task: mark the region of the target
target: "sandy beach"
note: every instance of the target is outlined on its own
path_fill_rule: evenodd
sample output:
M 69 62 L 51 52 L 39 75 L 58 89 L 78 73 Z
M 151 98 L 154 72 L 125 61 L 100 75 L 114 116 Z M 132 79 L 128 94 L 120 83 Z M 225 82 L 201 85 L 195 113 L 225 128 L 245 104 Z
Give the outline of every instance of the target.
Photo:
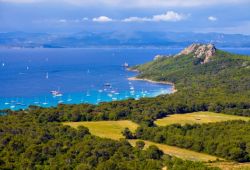
M 172 85 L 173 89 L 172 87 L 172 93 L 178 92 L 177 91 L 176 87 L 175 89 L 175 84 L 171 82 L 161 81 L 155 81 L 148 79 L 143 78 L 145 79 L 143 79 L 135 77 L 132 77 L 128 78 L 128 80 L 133 81 L 147 81 L 147 82 L 159 84 Z

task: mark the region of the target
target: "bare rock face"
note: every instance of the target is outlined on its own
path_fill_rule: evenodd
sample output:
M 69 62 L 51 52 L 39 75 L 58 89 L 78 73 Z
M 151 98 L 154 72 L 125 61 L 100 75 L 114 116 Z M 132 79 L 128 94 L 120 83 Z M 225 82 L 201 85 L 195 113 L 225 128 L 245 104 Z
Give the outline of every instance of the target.
M 197 58 L 201 59 L 201 64 L 204 64 L 210 62 L 216 51 L 216 49 L 214 45 L 212 44 L 194 44 L 190 45 L 190 46 L 186 48 L 178 54 L 175 56 L 186 55 L 193 54 L 194 59 L 195 58 Z
M 172 55 L 157 55 L 154 57 L 154 61 L 162 58 L 169 57 Z
M 160 55 L 156 55 L 154 58 L 154 60 L 155 60 L 165 57 L 161 55 Z

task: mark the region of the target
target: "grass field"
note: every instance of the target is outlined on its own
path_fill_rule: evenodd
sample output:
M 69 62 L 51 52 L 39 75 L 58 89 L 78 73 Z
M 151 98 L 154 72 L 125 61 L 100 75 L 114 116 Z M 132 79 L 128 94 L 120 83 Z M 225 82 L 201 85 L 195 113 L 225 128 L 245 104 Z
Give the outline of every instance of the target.
M 84 122 L 66 122 L 62 124 L 67 125 L 76 128 L 79 126 L 83 126 L 87 127 L 90 131 L 91 134 L 101 137 L 106 138 L 110 138 L 115 140 L 119 140 L 120 138 L 124 138 L 121 132 L 127 127 L 133 132 L 137 129 L 138 125 L 137 124 L 127 120 L 124 120 L 120 121 L 110 121 Z
M 86 122 L 66 122 L 62 124 L 67 125 L 68 125 L 74 128 L 76 128 L 80 126 L 84 126 L 90 129 L 91 134 L 101 137 L 115 139 L 113 140 L 118 140 L 123 137 L 121 133 L 122 130 L 127 127 L 132 131 L 135 131 L 138 126 L 137 124 L 127 120 L 122 120 L 124 121 L 108 121 Z M 197 161 L 208 162 L 209 160 L 214 161 L 218 159 L 223 160 L 223 159 L 217 157 L 202 153 L 200 153 L 193 151 L 176 147 L 163 144 L 156 143 L 148 141 L 144 141 L 145 143 L 145 148 L 146 148 L 151 145 L 155 145 L 160 149 L 166 154 L 181 158 L 182 159 Z M 208 163 L 209 166 L 218 167 L 219 167 L 223 170 L 250 170 L 250 164 L 242 164 L 231 162 L 217 162 L 213 163 Z M 135 144 L 137 140 L 128 140 L 132 146 L 135 146 Z M 204 113 L 208 114 L 207 112 Z
M 215 156 L 207 155 L 209 154 L 200 153 L 193 151 L 176 147 L 163 144 L 156 143 L 148 141 L 143 140 L 145 143 L 145 148 L 146 148 L 151 145 L 155 145 L 156 146 L 160 149 L 166 154 L 170 155 L 184 159 L 188 160 L 197 161 L 208 162 L 210 159 L 210 161 L 214 161 L 218 159 L 222 160 L 224 160 Z M 137 140 L 129 140 L 129 141 L 132 146 L 135 146 L 135 144 Z
M 64 125 L 68 125 L 72 127 L 76 128 L 79 126 L 84 126 L 90 129 L 91 134 L 101 137 L 110 138 L 116 140 L 118 140 L 123 137 L 121 133 L 124 129 L 124 128 L 128 127 L 131 131 L 135 131 L 138 126 L 137 124 L 132 122 L 132 121 L 125 120 L 123 121 L 108 121 L 88 122 L 65 122 Z M 183 159 L 193 160 L 198 161 L 202 161 L 206 162 L 210 160 L 215 160 L 218 158 L 214 156 L 213 156 L 188 150 L 162 144 L 158 144 L 153 142 L 147 141 L 145 141 L 145 147 L 147 147 L 150 145 L 155 145 L 161 149 L 166 154 L 172 155 Z M 136 141 L 137 140 L 129 140 L 130 144 L 134 146 Z
M 245 163 L 229 162 L 216 162 L 212 163 L 207 163 L 208 166 L 217 167 L 218 167 L 223 170 L 250 170 L 250 163 Z
M 155 124 L 159 126 L 164 126 L 177 123 L 184 125 L 184 124 L 188 124 L 201 123 L 199 124 L 206 123 L 219 122 L 223 121 L 232 120 L 243 120 L 247 121 L 250 120 L 250 118 L 249 117 L 245 117 L 232 115 L 222 114 L 210 112 L 192 112 L 194 113 L 180 114 L 176 114 L 170 115 L 162 119 L 159 119 L 155 121 Z

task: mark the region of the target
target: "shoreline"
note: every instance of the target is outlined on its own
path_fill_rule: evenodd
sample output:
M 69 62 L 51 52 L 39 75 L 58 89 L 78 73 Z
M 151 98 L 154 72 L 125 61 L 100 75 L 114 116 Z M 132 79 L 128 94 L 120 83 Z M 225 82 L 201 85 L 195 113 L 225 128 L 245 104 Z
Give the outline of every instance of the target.
M 128 80 L 133 81 L 146 81 L 150 83 L 160 84 L 171 85 L 172 85 L 171 93 L 172 91 L 172 93 L 176 93 L 177 91 L 177 90 L 174 83 L 170 82 L 162 81 L 156 81 L 144 78 L 130 77 L 129 76 Z

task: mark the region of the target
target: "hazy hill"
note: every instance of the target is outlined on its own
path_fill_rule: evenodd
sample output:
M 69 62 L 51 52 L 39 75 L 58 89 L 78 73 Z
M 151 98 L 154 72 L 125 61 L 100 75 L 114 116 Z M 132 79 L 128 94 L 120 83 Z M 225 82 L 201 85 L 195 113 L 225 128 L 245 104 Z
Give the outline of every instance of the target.
M 194 42 L 199 43 L 212 43 L 219 47 L 250 47 L 250 36 L 246 35 L 234 34 L 208 33 L 192 33 L 186 32 L 182 33 L 170 32 L 106 32 L 102 33 L 94 32 L 83 32 L 68 34 L 60 34 L 38 33 L 11 32 L 10 32 L 5 33 L 0 33 L 0 47 L 28 47 L 32 48 L 37 47 L 50 48 L 59 47 L 63 48 L 70 47 L 68 48 L 77 47 L 91 47 L 96 46 L 100 47 L 111 46 L 127 46 L 144 47 L 155 46 L 159 47 L 163 46 L 172 47 L 184 47 Z

